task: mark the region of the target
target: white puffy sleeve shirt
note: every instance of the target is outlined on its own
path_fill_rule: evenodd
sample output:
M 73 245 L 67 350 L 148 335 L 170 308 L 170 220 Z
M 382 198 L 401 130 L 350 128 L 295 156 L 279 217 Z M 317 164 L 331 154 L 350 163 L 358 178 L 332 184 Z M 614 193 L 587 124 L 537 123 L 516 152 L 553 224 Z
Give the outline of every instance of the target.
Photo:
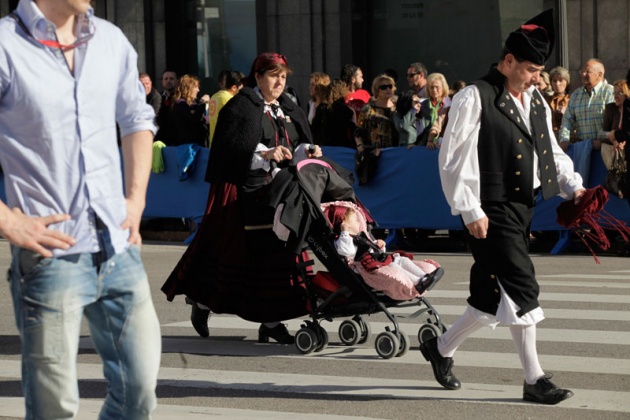
M 442 188 L 453 215 L 461 215 L 466 225 L 483 218 L 485 214 L 481 207 L 480 192 L 480 175 L 478 153 L 478 141 L 482 109 L 479 91 L 476 86 L 470 85 L 455 95 L 450 109 L 448 122 L 439 154 L 439 169 Z M 566 199 L 573 196 L 574 192 L 583 188 L 581 176 L 573 171 L 573 161 L 568 157 L 555 141 L 551 141 L 555 161 L 559 186 L 561 191 L 560 196 Z M 523 103 L 512 97 L 524 121 L 529 124 L 529 111 L 533 93 L 535 87 L 533 86 L 523 93 Z M 551 111 L 548 105 L 544 102 L 547 118 L 547 123 L 550 139 L 555 138 L 552 131 Z M 537 175 L 534 179 L 532 189 L 537 188 L 540 184 L 539 174 L 536 170 Z M 534 153 L 534 165 L 538 167 L 538 158 Z

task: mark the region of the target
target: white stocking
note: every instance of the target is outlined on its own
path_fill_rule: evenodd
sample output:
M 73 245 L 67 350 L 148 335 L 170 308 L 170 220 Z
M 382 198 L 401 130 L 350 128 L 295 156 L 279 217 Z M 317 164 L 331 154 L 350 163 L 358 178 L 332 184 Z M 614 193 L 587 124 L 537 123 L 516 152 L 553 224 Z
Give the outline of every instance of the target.
M 401 268 L 408 273 L 409 277 L 412 278 L 412 281 L 416 286 L 419 282 L 426 274 L 421 268 L 408 258 L 404 257 L 398 257 L 398 261 Z
M 540 365 L 537 353 L 536 344 L 536 324 L 533 325 L 513 325 L 509 326 L 516 349 L 524 371 L 525 381 L 531 385 L 535 384 L 538 379 L 545 375 Z
M 453 355 L 457 349 L 467 337 L 484 326 L 484 324 L 476 319 L 473 313 L 470 305 L 468 305 L 464 313 L 443 335 L 438 338 L 438 352 L 444 357 L 453 357 Z

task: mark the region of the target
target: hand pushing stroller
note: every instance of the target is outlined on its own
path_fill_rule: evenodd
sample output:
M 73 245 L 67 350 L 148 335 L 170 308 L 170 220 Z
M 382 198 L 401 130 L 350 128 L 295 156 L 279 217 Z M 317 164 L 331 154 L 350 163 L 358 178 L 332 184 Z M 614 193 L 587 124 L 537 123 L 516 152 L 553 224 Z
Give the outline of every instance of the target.
M 392 312 L 397 308 L 418 307 L 417 311 L 407 317 L 412 319 L 426 317 L 418 332 L 418 339 L 423 342 L 432 337 L 441 335 L 446 329 L 438 313 L 424 296 L 402 301 L 393 299 L 367 285 L 361 276 L 351 269 L 345 259 L 337 253 L 334 245 L 335 233 L 329 221 L 321 210 L 318 198 L 323 202 L 336 199 L 318 191 L 313 194 L 312 183 L 303 179 L 302 170 L 297 170 L 294 177 L 295 183 L 299 191 L 300 225 L 291 230 L 302 246 L 307 245 L 312 252 L 328 271 L 319 271 L 314 275 L 310 270 L 315 261 L 301 261 L 298 265 L 307 293 L 307 305 L 311 319 L 304 322 L 295 336 L 295 345 L 303 355 L 323 350 L 328 344 L 328 333 L 319 323 L 323 320 L 331 321 L 340 318 L 350 318 L 341 322 L 339 329 L 339 336 L 342 343 L 349 346 L 365 343 L 371 336 L 371 325 L 363 318 L 367 315 L 381 313 L 385 315 L 391 324 L 378 334 L 375 341 L 376 352 L 383 358 L 387 359 L 406 354 L 411 344 L 409 337 L 399 328 L 398 318 L 405 317 Z M 367 210 L 360 202 L 352 197 L 363 210 L 366 225 L 375 223 Z M 279 206 L 276 213 L 276 222 L 281 222 L 284 210 L 283 206 Z M 333 205 L 344 205 L 342 201 Z M 293 201 L 294 207 L 296 201 L 294 196 Z

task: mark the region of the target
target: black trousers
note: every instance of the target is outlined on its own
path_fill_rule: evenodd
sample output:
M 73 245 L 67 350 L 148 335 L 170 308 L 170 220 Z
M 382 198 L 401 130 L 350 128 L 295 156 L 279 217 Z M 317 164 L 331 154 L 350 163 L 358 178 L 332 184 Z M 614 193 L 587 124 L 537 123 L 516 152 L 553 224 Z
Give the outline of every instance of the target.
M 474 261 L 470 275 L 470 295 L 468 302 L 472 307 L 490 314 L 496 315 L 501 296 L 499 282 L 509 296 L 521 309 L 516 315 L 521 316 L 538 306 L 539 286 L 535 278 L 535 272 L 533 264 L 529 256 L 529 241 L 530 225 L 534 207 L 519 203 L 491 202 L 482 202 L 482 208 L 489 219 L 489 227 L 486 239 L 477 239 L 471 236 L 469 241 Z

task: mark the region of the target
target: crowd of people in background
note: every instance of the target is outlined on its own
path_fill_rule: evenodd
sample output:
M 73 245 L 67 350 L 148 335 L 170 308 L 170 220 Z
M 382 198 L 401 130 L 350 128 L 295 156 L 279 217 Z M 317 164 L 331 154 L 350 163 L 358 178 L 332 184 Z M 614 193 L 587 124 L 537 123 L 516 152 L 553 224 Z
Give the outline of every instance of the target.
M 409 149 L 420 147 L 433 151 L 439 150 L 447 125 L 452 98 L 468 84 L 462 80 L 456 80 L 449 84 L 445 76 L 437 72 L 430 72 L 426 65 L 420 62 L 412 62 L 406 69 L 404 82 L 399 81 L 396 70 L 387 69 L 376 75 L 371 82 L 365 81 L 362 68 L 352 63 L 343 66 L 338 77 L 317 70 L 310 74 L 307 100 L 302 102 L 288 80 L 283 92 L 304 111 L 315 145 L 351 148 L 355 150 L 355 172 L 358 185 L 367 185 L 378 173 L 379 156 L 383 148 L 402 147 Z M 606 79 L 604 63 L 594 57 L 586 61 L 580 72 L 580 86 L 571 85 L 571 76 L 566 68 L 559 66 L 540 72 L 536 87 L 549 106 L 552 129 L 557 141 L 565 152 L 573 145 L 569 154 L 585 182 L 589 181 L 592 150 L 600 149 L 604 163 L 608 168 L 614 154 L 625 155 L 623 138 L 616 139 L 614 132 L 620 130 L 623 104 L 630 92 L 626 80 L 617 80 L 611 83 Z M 156 111 L 156 124 L 159 129 L 155 138 L 169 147 L 192 143 L 204 147 L 211 146 L 220 111 L 244 86 L 245 75 L 241 72 L 231 69 L 221 71 L 217 77 L 218 91 L 210 97 L 205 93 L 199 93 L 199 80 L 193 75 L 179 75 L 170 68 L 162 73 L 162 94 L 158 93 L 147 73 L 140 73 L 140 79 L 145 88 L 147 101 Z M 416 229 L 399 229 L 396 240 L 403 246 L 411 246 L 432 232 Z M 174 230 L 186 229 L 187 224 L 176 223 Z
M 424 146 L 431 150 L 439 147 L 448 119 L 448 113 L 452 97 L 467 85 L 464 80 L 456 80 L 449 86 L 444 74 L 429 72 L 424 64 L 417 62 L 409 65 L 406 74 L 407 87 L 399 87 L 396 72 L 390 69 L 383 71 L 372 80 L 369 92 L 363 88 L 364 78 L 361 67 L 351 64 L 345 65 L 338 78 L 320 71 L 311 73 L 309 81 L 309 96 L 304 108 L 315 143 L 319 145 L 357 148 L 360 155 L 362 150 L 378 150 L 384 147 L 405 147 Z M 572 89 L 569 71 L 561 66 L 540 73 L 537 87 L 551 108 L 553 130 L 560 145 L 566 152 L 568 145 L 579 143 L 598 150 L 602 142 L 611 144 L 610 133 L 620 122 L 621 105 L 627 97 L 628 85 L 625 80 L 617 80 L 611 84 L 605 77 L 604 63 L 594 58 L 587 61 L 579 73 L 582 86 Z M 162 73 L 162 93 L 157 92 L 148 73 L 140 73 L 140 80 L 145 88 L 147 101 L 156 112 L 156 124 L 159 129 L 155 138 L 170 146 L 193 143 L 206 147 L 210 146 L 220 110 L 243 86 L 244 73 L 234 70 L 222 70 L 217 77 L 219 90 L 210 97 L 206 93 L 199 94 L 199 79 L 193 75 L 179 75 L 170 68 Z M 297 104 L 301 104 L 294 90 L 288 87 L 285 91 Z
M 429 71 L 422 62 L 409 63 L 406 73 L 406 84 L 398 83 L 396 70 L 388 69 L 374 77 L 369 86 L 369 91 L 364 88 L 364 73 L 358 65 L 348 64 L 343 67 L 338 77 L 319 71 L 312 72 L 309 79 L 309 96 L 307 101 L 301 102 L 292 88 L 286 87 L 285 92 L 299 107 L 302 103 L 315 145 L 356 148 L 356 168 L 359 184 L 367 184 L 377 170 L 377 159 L 382 149 L 389 147 L 425 147 L 430 150 L 439 149 L 448 121 L 448 115 L 452 97 L 467 85 L 464 80 L 456 80 L 450 85 L 443 74 Z M 604 63 L 594 57 L 588 60 L 579 72 L 581 86 L 572 89 L 569 71 L 559 66 L 539 74 L 537 87 L 550 107 L 553 131 L 562 149 L 567 151 L 570 144 L 574 145 L 571 156 L 578 172 L 588 181 L 591 150 L 600 148 L 602 143 L 623 151 L 624 143 L 615 142 L 612 132 L 620 127 L 622 104 L 629 94 L 626 80 L 606 81 Z M 156 111 L 156 123 L 159 129 L 155 138 L 170 146 L 193 143 L 210 148 L 220 110 L 243 86 L 244 73 L 234 70 L 222 70 L 217 78 L 219 90 L 210 97 L 206 94 L 199 95 L 199 80 L 193 75 L 178 75 L 175 71 L 168 69 L 163 72 L 161 82 L 163 90 L 160 95 L 153 86 L 148 73 L 140 73 L 140 79 L 146 90 L 146 100 Z

